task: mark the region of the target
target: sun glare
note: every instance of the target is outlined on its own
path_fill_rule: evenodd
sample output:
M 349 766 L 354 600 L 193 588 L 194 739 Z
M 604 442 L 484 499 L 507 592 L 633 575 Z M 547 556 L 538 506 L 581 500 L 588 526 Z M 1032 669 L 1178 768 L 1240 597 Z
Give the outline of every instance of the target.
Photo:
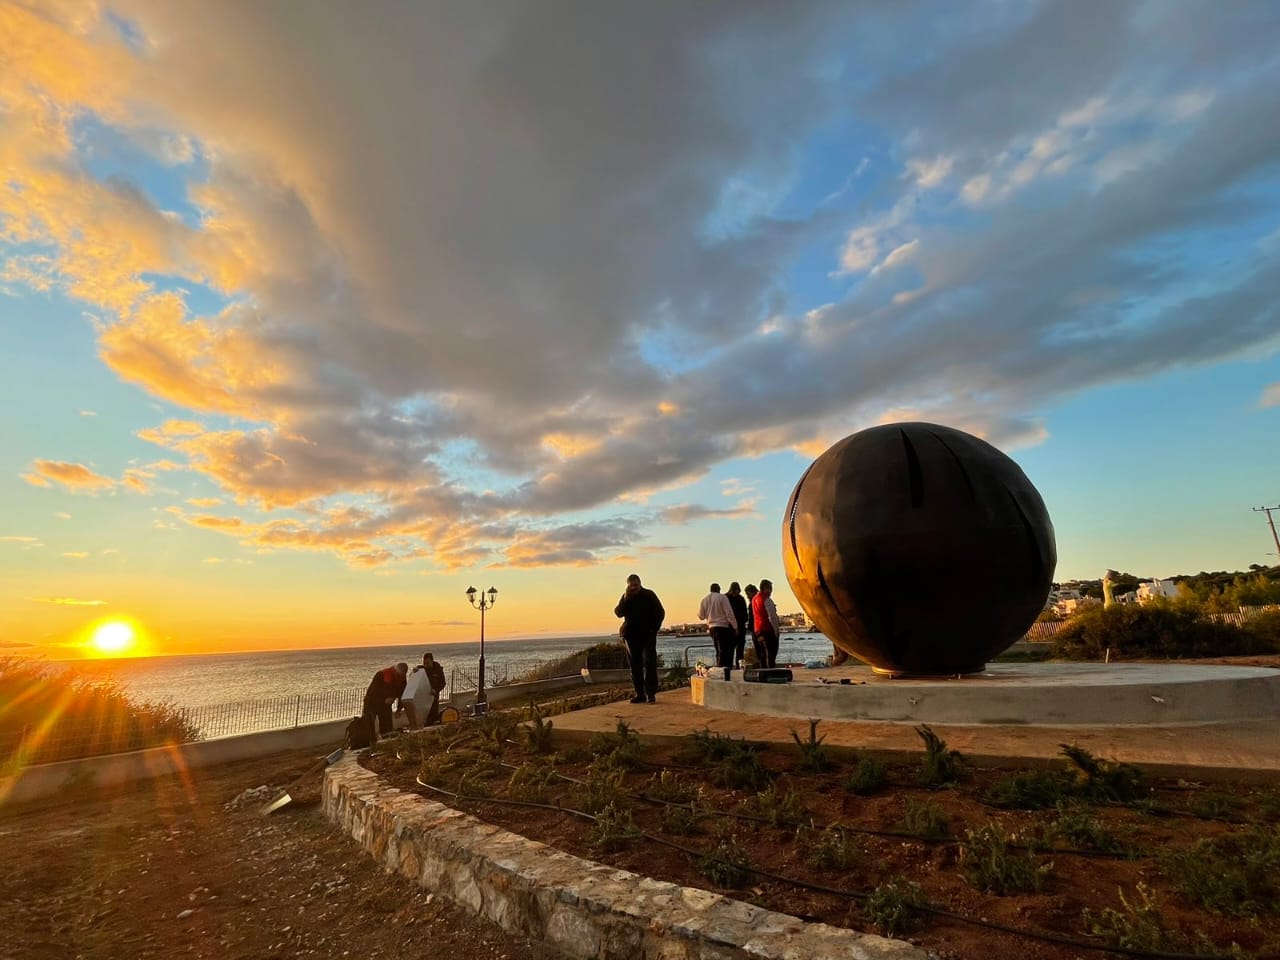
M 116 655 L 128 652 L 135 642 L 135 632 L 132 626 L 122 621 L 113 621 L 102 624 L 95 629 L 91 638 L 91 644 L 98 653 L 108 655 Z

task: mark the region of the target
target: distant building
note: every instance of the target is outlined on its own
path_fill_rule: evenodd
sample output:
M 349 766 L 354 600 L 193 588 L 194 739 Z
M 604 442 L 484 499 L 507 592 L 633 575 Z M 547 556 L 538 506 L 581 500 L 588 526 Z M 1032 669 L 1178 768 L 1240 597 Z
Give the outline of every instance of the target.
M 1139 583 L 1136 593 L 1137 602 L 1141 604 L 1148 603 L 1158 598 L 1171 598 L 1177 596 L 1177 583 L 1173 580 L 1153 580 Z
M 1053 611 L 1063 617 L 1070 616 L 1084 608 L 1101 605 L 1102 601 L 1092 597 L 1083 597 L 1078 595 L 1059 600 L 1053 604 Z

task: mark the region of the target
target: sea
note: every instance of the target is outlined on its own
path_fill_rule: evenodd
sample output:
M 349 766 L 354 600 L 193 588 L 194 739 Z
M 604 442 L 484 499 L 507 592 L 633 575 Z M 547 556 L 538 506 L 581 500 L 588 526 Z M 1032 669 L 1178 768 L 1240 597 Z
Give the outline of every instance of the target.
M 479 642 L 376 646 L 75 661 L 66 665 L 79 672 L 110 677 L 136 700 L 188 707 L 203 707 L 349 690 L 363 691 L 375 671 L 403 660 L 412 667 L 429 650 L 443 666 L 453 688 L 472 689 L 479 656 Z M 540 665 L 563 658 L 604 641 L 618 642 L 615 635 L 486 641 L 486 681 L 489 686 L 513 680 Z M 659 637 L 658 649 L 665 665 L 714 663 L 714 653 L 709 637 Z M 802 663 L 821 661 L 833 651 L 830 642 L 820 633 L 784 634 L 780 639 L 779 662 Z

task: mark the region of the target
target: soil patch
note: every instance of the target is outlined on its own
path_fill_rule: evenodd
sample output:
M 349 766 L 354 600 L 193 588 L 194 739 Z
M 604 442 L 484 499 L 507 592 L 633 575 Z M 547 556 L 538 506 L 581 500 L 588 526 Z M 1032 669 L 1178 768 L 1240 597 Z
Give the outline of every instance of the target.
M 921 739 L 921 761 L 878 766 L 876 757 L 824 757 L 820 731 L 796 730 L 797 744 L 752 745 L 700 732 L 683 747 L 646 747 L 621 723 L 617 733 L 553 754 L 546 736 L 499 714 L 383 744 L 364 764 L 393 783 L 577 855 L 680 884 L 711 889 L 773 910 L 849 928 L 902 936 L 945 958 L 1054 960 L 1099 955 L 1098 948 L 1120 946 L 1162 954 L 1232 955 L 1280 956 L 1280 788 L 1152 779 L 1085 754 L 1053 771 L 974 768 L 935 743 L 933 784 L 921 782 L 926 738 Z
M 83 787 L 52 802 L 4 811 L 0 822 L 0 958 L 18 960 L 108 960 L 187 957 L 233 959 L 440 956 L 458 960 L 554 960 L 556 953 L 502 930 L 396 876 L 385 874 L 365 853 L 324 819 L 319 809 L 320 772 L 290 793 L 298 801 L 267 817 L 260 816 L 261 801 L 232 802 L 248 788 L 290 784 L 326 752 L 309 749 L 136 784 L 106 795 Z

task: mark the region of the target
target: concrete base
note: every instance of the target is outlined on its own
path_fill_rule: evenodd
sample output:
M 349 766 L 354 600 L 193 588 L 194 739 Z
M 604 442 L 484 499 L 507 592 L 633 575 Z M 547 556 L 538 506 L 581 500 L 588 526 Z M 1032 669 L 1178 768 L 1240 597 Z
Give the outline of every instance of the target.
M 1084 725 L 1201 723 L 1280 718 L 1280 670 L 1262 667 L 1211 665 L 1055 663 L 1051 664 L 991 664 L 984 673 L 949 679 L 887 678 L 861 666 L 819 670 L 798 670 L 791 684 L 746 683 L 736 671 L 727 679 L 693 677 L 691 683 L 692 703 L 714 709 L 804 718 L 915 723 L 1018 725 Z

